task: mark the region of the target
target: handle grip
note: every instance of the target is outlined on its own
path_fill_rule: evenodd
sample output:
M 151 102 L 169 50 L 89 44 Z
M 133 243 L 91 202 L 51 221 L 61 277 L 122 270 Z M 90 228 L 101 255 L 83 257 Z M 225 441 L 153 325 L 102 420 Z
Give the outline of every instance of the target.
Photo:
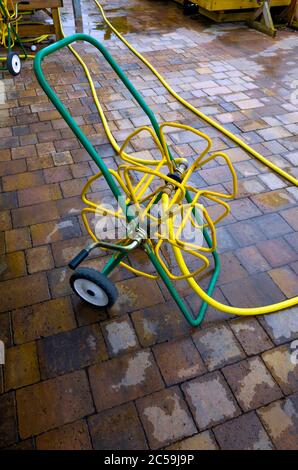
M 81 262 L 85 260 L 88 256 L 89 254 L 89 250 L 87 249 L 83 249 L 71 260 L 68 266 L 73 270 L 75 270 Z

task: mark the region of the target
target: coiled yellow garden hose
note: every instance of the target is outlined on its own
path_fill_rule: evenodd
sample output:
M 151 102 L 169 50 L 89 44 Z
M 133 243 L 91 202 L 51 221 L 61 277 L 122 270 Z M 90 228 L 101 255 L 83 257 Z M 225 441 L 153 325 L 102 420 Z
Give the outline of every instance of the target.
M 175 98 L 196 115 L 220 131 L 253 156 L 284 178 L 296 186 L 298 186 L 298 180 L 268 160 L 237 137 L 224 128 L 218 123 L 202 113 L 181 97 L 171 88 L 163 78 L 146 59 L 131 46 L 111 24 L 106 17 L 102 7 L 97 0 L 94 0 L 100 10 L 104 20 L 108 26 L 112 29 L 119 38 L 154 74 L 165 87 Z M 173 243 L 172 246 L 174 255 L 183 276 L 192 288 L 202 299 L 210 305 L 219 310 L 227 313 L 239 315 L 258 315 L 272 313 L 284 309 L 292 307 L 298 304 L 298 296 L 274 304 L 261 307 L 251 308 L 241 308 L 229 306 L 217 301 L 208 295 L 199 285 L 192 276 L 181 253 L 181 248 Z M 68 46 L 83 68 L 91 88 L 92 95 L 102 121 L 104 128 L 111 143 L 116 152 L 129 158 L 118 145 L 113 136 L 110 130 L 102 108 L 99 101 L 91 75 L 86 64 L 72 46 Z M 163 193 L 162 198 L 162 204 L 165 212 L 169 214 L 169 208 L 171 204 L 168 194 Z M 175 239 L 172 217 L 168 217 L 167 221 L 170 237 L 170 239 Z M 146 274 L 123 263 L 123 266 L 137 274 L 146 275 Z M 139 164 L 145 165 L 150 163 L 140 159 Z M 153 170 L 148 170 L 148 174 L 153 174 Z M 155 276 L 148 274 L 147 277 L 154 278 Z M 61 29 L 63 35 L 62 24 Z M 86 187 L 83 192 L 86 192 Z

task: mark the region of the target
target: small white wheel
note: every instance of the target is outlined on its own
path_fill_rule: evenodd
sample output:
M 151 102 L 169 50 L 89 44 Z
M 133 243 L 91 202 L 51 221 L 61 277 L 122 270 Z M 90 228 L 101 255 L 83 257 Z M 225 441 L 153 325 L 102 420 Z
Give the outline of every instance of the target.
M 70 284 L 74 292 L 84 301 L 95 307 L 108 307 L 113 305 L 117 299 L 118 295 L 118 291 L 112 282 L 103 274 L 91 268 L 80 268 L 75 271 L 70 278 Z
M 103 307 L 108 305 L 109 301 L 108 297 L 103 289 L 92 281 L 82 278 L 80 278 L 75 280 L 73 285 L 74 289 L 79 296 L 84 300 L 94 305 L 99 307 Z
M 16 76 L 20 74 L 21 70 L 21 60 L 18 54 L 13 52 L 10 52 L 7 56 L 7 68 L 11 75 Z

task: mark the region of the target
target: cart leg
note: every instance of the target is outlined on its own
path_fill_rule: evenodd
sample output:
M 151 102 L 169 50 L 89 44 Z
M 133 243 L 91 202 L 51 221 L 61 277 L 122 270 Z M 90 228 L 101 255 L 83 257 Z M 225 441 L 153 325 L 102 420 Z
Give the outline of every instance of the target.
M 107 263 L 104 267 L 102 271 L 101 271 L 103 275 L 109 276 L 115 268 L 116 267 L 118 266 L 121 261 L 127 254 L 128 253 L 120 253 L 120 252 L 113 255 L 112 255 Z

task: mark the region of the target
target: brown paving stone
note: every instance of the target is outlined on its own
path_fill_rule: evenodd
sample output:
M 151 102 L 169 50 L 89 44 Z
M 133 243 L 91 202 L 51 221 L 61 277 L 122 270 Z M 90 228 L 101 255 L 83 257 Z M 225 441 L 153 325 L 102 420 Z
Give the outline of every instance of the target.
M 32 225 L 30 229 L 31 231 L 32 242 L 34 246 L 41 245 L 75 237 L 80 236 L 81 232 L 79 224 L 76 217 L 70 217 L 69 218 L 62 220 L 41 223 L 41 224 Z
M 193 337 L 195 344 L 199 351 L 204 362 L 209 370 L 212 371 L 223 366 L 240 360 L 245 356 L 240 346 L 232 332 L 226 325 L 220 325 L 194 332 Z
M 184 338 L 156 345 L 153 349 L 155 358 L 167 385 L 172 385 L 189 379 L 202 374 L 207 371 L 195 347 L 190 338 Z
M 24 254 L 21 250 L 17 252 L 9 253 L 5 255 L 0 255 L 0 280 L 2 281 L 16 278 L 27 274 L 26 264 Z
M 49 201 L 43 203 L 37 204 L 33 206 L 24 207 L 12 210 L 12 216 L 13 224 L 14 228 L 24 227 L 25 226 L 37 224 L 51 220 L 59 219 L 59 214 L 57 208 L 56 201 Z
M 38 351 L 41 374 L 42 378 L 46 379 L 70 372 L 104 360 L 108 358 L 102 334 L 98 324 L 91 325 L 54 335 L 38 341 Z
M 17 438 L 16 410 L 15 409 L 15 400 L 14 393 L 10 392 L 0 396 L 0 414 L 1 418 L 0 423 L 0 448 L 7 446 L 16 442 Z
M 0 322 L 1 340 L 4 344 L 6 348 L 10 347 L 12 344 L 12 335 L 10 317 L 9 313 L 3 313 L 1 314 L 0 315 Z M 1 372 L 0 375 L 1 377 Z
M 274 448 L 269 438 L 256 414 L 253 411 L 220 425 L 215 428 L 214 431 L 216 438 L 220 445 L 221 449 L 226 450 L 270 450 Z
M 289 223 L 294 230 L 298 231 L 298 208 L 296 207 L 289 209 L 281 212 L 281 214 L 285 220 Z
M 88 241 L 87 237 L 81 238 L 74 238 L 60 241 L 52 243 L 52 249 L 56 268 L 57 267 L 68 265 L 72 258 L 80 252 L 86 245 Z
M 272 240 L 268 240 L 258 243 L 257 246 L 262 255 L 264 256 L 272 267 L 276 267 L 283 266 L 288 263 L 297 259 L 298 255 L 291 247 L 290 245 L 286 243 L 283 239 L 276 239 Z
M 142 346 L 145 347 L 181 336 L 186 334 L 189 332 L 190 328 L 187 322 L 174 302 L 172 301 L 164 304 L 160 304 L 134 312 L 132 313 L 131 317 L 139 340 Z
M 49 246 L 42 246 L 38 247 L 32 248 L 26 251 L 26 255 L 28 270 L 30 274 L 42 271 L 48 270 L 54 267 L 54 263 L 50 248 Z
M 163 302 L 163 296 L 156 282 L 145 278 L 138 277 L 115 283 L 119 293 L 118 301 L 108 310 L 111 316 L 117 315 L 145 308 Z
M 280 400 L 258 410 L 258 414 L 266 430 L 277 448 L 281 450 L 297 450 L 298 446 L 298 393 L 290 396 L 284 400 Z
M 282 210 L 294 204 L 295 202 L 294 198 L 287 193 L 284 189 L 280 189 L 282 190 L 277 190 L 259 194 L 251 197 L 252 201 L 263 211 L 261 212 L 267 213 Z
M 151 449 L 157 449 L 183 438 L 196 433 L 196 428 L 178 387 L 174 387 L 169 389 L 158 392 L 138 400 L 137 406 L 149 443 Z
M 2 178 L 3 188 L 4 191 L 9 191 L 20 190 L 28 188 L 31 188 L 42 185 L 44 182 L 41 172 L 37 171 L 37 172 L 20 173 L 16 175 L 12 175 L 6 176 Z
M 68 424 L 56 429 L 40 435 L 36 439 L 36 448 L 39 450 L 91 450 L 92 448 L 89 435 L 88 427 L 85 421 L 77 421 L 74 423 Z
M 69 374 L 32 385 L 17 391 L 17 403 L 19 428 L 19 432 L 22 439 L 41 433 L 75 420 L 92 413 L 94 410 L 85 371 L 77 371 Z
M 52 184 L 50 185 L 44 185 L 39 187 L 33 188 L 29 188 L 18 191 L 18 199 L 20 207 L 33 205 L 39 203 L 54 200 L 60 199 L 62 197 L 60 188 L 58 184 Z
M 261 273 L 254 276 L 246 277 L 221 286 L 221 289 L 231 305 L 242 307 L 251 307 L 270 304 L 283 300 L 284 296 L 276 284 L 271 279 L 266 273 Z
M 31 247 L 31 243 L 30 232 L 28 228 L 21 228 L 19 229 L 9 230 L 5 232 L 5 236 L 6 248 L 7 253 L 26 249 Z
M 58 166 L 60 167 L 48 168 L 44 169 L 44 175 L 45 181 L 47 184 L 56 183 L 67 180 L 72 179 L 72 174 L 70 170 L 69 166 Z
M 270 276 L 273 280 L 279 287 L 282 292 L 288 297 L 293 297 L 297 295 L 298 291 L 298 277 L 293 270 L 287 267 L 280 268 L 276 268 L 268 272 Z
M 242 200 L 231 201 L 230 203 L 231 213 L 238 221 L 244 220 L 261 215 L 261 212 L 250 200 L 246 199 L 240 199 Z
M 279 312 L 267 315 L 260 317 L 260 320 L 263 326 L 275 344 L 281 344 L 297 338 L 298 338 L 298 307 L 294 307 L 292 308 L 283 310 Z
M 298 343 L 293 342 L 293 344 L 288 344 L 280 346 L 267 352 L 263 353 L 262 357 L 267 367 L 281 388 L 283 392 L 287 395 L 298 391 L 298 364 L 296 351 L 298 348 Z
M 23 158 L 23 160 L 12 161 L 8 160 L 9 161 L 0 162 L 0 176 L 4 176 L 13 175 L 26 172 L 27 168 L 26 166 L 26 162 Z
M 193 415 L 200 430 L 205 429 L 220 423 L 228 419 L 238 416 L 240 412 L 239 408 L 232 394 L 222 376 L 220 372 L 214 372 L 185 383 L 182 388 Z
M 248 411 L 269 403 L 281 397 L 282 395 L 280 390 L 272 378 L 261 359 L 259 357 L 255 357 L 240 362 L 236 364 L 228 366 L 223 369 L 223 372 L 240 405 L 244 411 Z
M 0 312 L 4 312 L 13 309 L 26 306 L 49 299 L 49 295 L 47 279 L 45 274 L 36 274 L 29 276 L 1 282 L 0 285 L 0 297 L 2 300 L 0 308 Z M 35 289 L 31 289 L 33 285 Z
M 218 281 L 220 285 L 224 284 L 229 283 L 235 280 L 235 281 L 247 276 L 247 272 L 241 265 L 239 261 L 236 257 L 232 252 L 228 252 L 221 255 L 221 269 Z
M 271 348 L 273 345 L 266 333 L 255 318 L 247 317 L 245 318 L 241 318 L 231 321 L 229 324 L 234 333 L 244 350 L 247 355 L 255 355 L 266 350 Z
M 143 350 L 138 352 L 127 354 L 118 358 L 112 359 L 101 364 L 94 365 L 89 368 L 89 375 L 94 399 L 97 410 L 100 411 L 135 399 L 163 388 L 163 382 L 149 350 Z
M 3 231 L 9 231 L 11 228 L 11 221 L 10 212 L 8 211 L 1 211 L 0 214 L 0 230 Z
M 52 300 L 16 310 L 12 311 L 12 319 L 14 338 L 14 342 L 18 344 L 44 337 L 50 336 L 65 331 L 75 328 L 76 324 L 74 316 L 69 298 L 64 297 L 64 298 Z
M 91 437 L 94 449 L 99 450 L 143 450 L 148 448 L 143 430 L 135 407 L 133 403 L 128 403 L 100 413 L 89 418 L 88 420 Z
M 51 294 L 51 298 L 56 298 L 61 297 L 67 295 L 71 295 L 73 292 L 69 284 L 69 280 L 71 273 L 70 269 L 67 267 L 62 267 L 64 268 L 55 269 L 48 272 L 49 287 Z
M 138 341 L 132 324 L 129 318 L 122 318 L 106 322 L 102 325 L 102 329 L 110 356 L 115 356 L 122 352 L 126 352 L 134 350 L 138 348 Z
M 173 451 L 196 450 L 217 450 L 218 446 L 211 432 L 209 431 L 205 431 L 200 433 L 176 443 L 171 445 L 165 449 Z
M 261 254 L 259 250 L 254 246 L 248 246 L 250 247 L 245 247 L 238 250 L 235 253 L 241 263 L 250 274 L 252 274 L 269 270 L 270 266 L 266 260 Z
M 37 357 L 36 344 L 34 343 L 28 343 L 7 349 L 6 354 L 6 358 L 4 370 L 5 386 L 5 390 L 8 391 L 12 389 L 15 389 L 38 382 L 40 379 L 39 369 Z

